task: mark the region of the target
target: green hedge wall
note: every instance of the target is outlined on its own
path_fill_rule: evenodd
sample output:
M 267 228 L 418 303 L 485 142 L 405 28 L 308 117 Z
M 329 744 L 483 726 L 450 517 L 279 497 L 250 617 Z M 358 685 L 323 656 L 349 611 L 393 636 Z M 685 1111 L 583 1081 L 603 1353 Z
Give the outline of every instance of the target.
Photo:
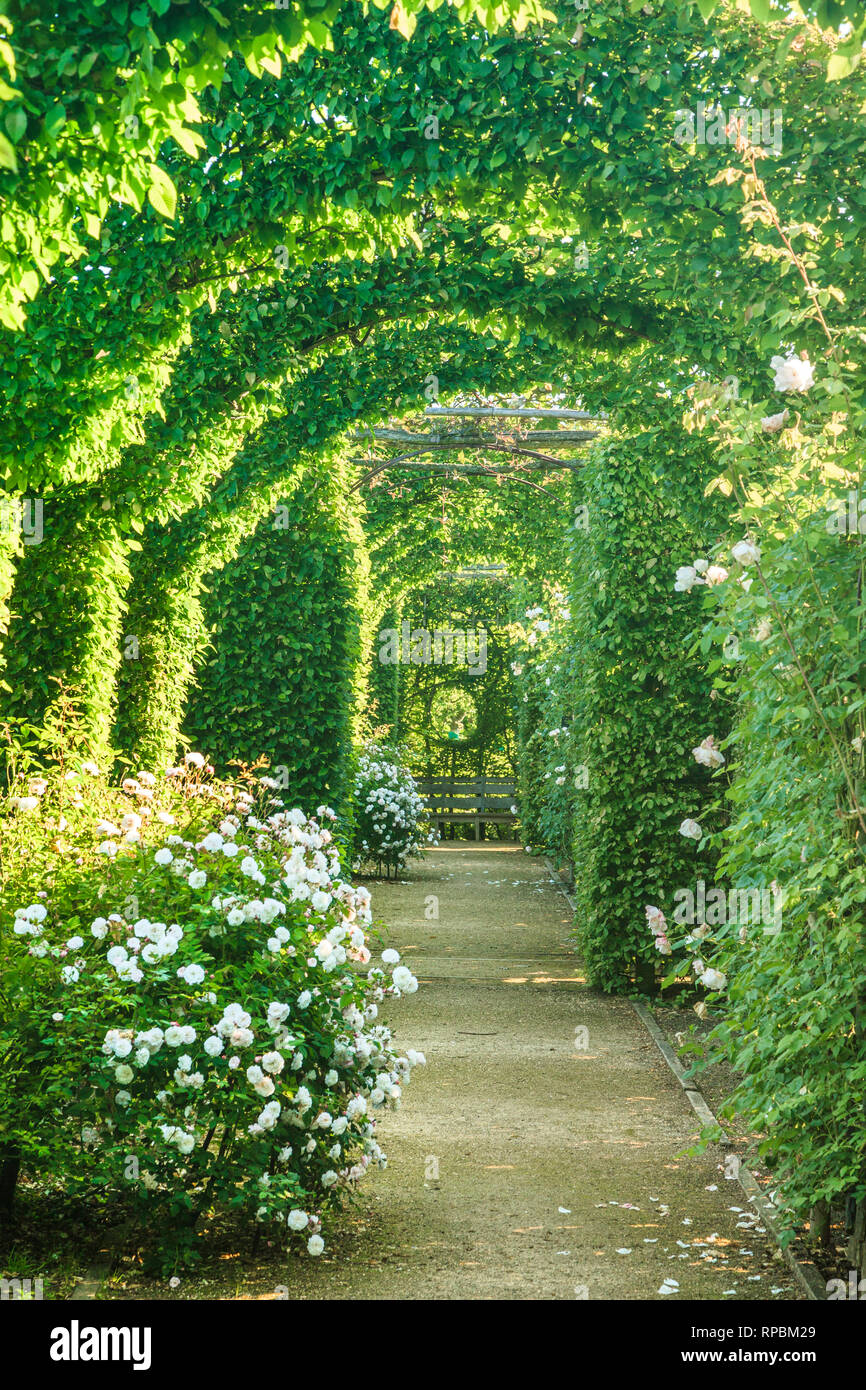
M 375 625 L 371 653 L 369 690 L 372 721 L 376 726 L 387 726 L 390 731 L 389 737 L 395 741 L 399 740 L 399 727 L 401 703 L 401 674 L 404 668 L 398 664 L 388 664 L 378 661 L 378 633 L 385 629 L 400 629 L 402 610 L 398 603 L 385 608 Z
M 541 848 L 551 857 L 558 868 L 571 867 L 577 771 L 575 760 L 572 715 L 574 696 L 574 659 L 570 619 L 564 618 L 561 598 L 569 582 L 564 554 L 551 559 L 549 582 L 542 585 L 521 581 L 514 586 L 514 621 L 525 634 L 536 633 L 536 645 L 517 640 L 514 660 L 518 782 L 522 839 L 527 848 Z M 541 608 L 541 619 L 551 626 L 542 636 L 526 613 Z
M 723 526 L 724 500 L 703 500 L 703 489 L 712 471 L 707 447 L 669 422 L 662 422 L 631 438 L 615 440 L 593 451 L 581 476 L 586 527 L 574 530 L 572 607 L 573 653 L 576 670 L 572 754 L 587 770 L 587 787 L 575 791 L 574 849 L 578 938 L 592 984 L 608 991 L 652 986 L 661 961 L 646 923 L 645 906 L 668 900 L 673 885 L 693 888 L 698 877 L 712 881 L 712 861 L 678 831 L 682 821 L 697 814 L 706 800 L 706 773 L 692 758 L 691 749 L 711 732 L 719 740 L 726 733 L 704 664 L 686 656 L 692 634 L 700 624 L 699 597 L 674 593 L 675 570 L 709 547 Z
M 370 636 L 362 616 L 368 579 L 362 531 L 351 505 L 335 488 L 321 487 L 310 495 L 297 494 L 267 517 L 229 565 L 212 580 L 203 607 L 211 629 L 212 648 L 200 668 L 182 731 L 223 772 L 233 760 L 253 761 L 265 754 L 275 769 L 287 768 L 288 791 L 292 801 L 309 811 L 324 801 L 338 809 L 346 804 L 351 767 L 352 742 L 364 705 L 364 676 Z

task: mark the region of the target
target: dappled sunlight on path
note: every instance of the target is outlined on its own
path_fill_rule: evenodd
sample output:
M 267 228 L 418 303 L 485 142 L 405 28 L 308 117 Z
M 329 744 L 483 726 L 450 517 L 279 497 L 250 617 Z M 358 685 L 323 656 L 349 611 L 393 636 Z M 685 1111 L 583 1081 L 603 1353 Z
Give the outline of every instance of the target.
M 753 1227 L 740 1186 L 724 1179 L 719 1149 L 695 1160 L 676 1156 L 696 1135 L 696 1120 L 679 1087 L 627 1002 L 590 992 L 567 939 L 571 928 L 569 907 L 544 867 L 515 845 L 456 843 L 431 851 L 406 880 L 374 888 L 374 913 L 390 922 L 387 944 L 396 947 L 422 983 L 419 993 L 388 1007 L 400 1043 L 425 1051 L 429 1066 L 417 1070 L 400 1111 L 386 1116 L 380 1128 L 390 1165 L 364 1183 L 359 1208 L 332 1231 L 328 1254 L 317 1262 L 292 1260 L 286 1278 L 292 1298 L 635 1299 L 674 1297 L 730 1300 L 797 1297 L 769 1238 Z

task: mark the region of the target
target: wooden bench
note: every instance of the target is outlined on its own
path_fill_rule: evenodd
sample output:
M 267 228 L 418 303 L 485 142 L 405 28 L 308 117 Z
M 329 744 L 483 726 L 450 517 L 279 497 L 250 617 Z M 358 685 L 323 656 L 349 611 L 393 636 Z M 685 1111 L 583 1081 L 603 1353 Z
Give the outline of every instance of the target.
M 455 778 L 445 776 L 418 782 L 419 793 L 423 796 L 429 814 L 435 822 L 440 835 L 444 837 L 445 825 L 451 825 L 451 839 L 455 834 L 455 827 L 462 824 L 473 825 L 476 839 L 484 839 L 485 825 L 492 824 L 498 827 L 515 825 L 516 815 L 511 809 L 515 799 L 515 785 L 511 779 L 482 776 L 477 778 Z

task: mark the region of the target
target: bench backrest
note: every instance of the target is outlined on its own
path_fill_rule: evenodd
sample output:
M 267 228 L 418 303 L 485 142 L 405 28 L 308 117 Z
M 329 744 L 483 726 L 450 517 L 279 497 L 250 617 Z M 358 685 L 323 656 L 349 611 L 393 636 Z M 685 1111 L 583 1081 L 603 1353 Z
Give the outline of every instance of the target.
M 430 811 L 440 814 L 450 812 L 487 812 L 503 814 L 510 813 L 515 797 L 515 785 L 512 779 L 481 776 L 477 778 L 456 778 L 442 777 L 419 781 L 418 789 Z

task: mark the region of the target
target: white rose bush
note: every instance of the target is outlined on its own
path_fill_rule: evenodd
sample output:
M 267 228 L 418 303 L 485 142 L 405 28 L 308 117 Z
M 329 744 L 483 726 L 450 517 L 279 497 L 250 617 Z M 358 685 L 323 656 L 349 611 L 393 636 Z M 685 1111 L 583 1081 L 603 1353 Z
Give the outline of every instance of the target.
M 356 808 L 355 866 L 374 865 L 388 875 L 402 871 L 410 859 L 421 854 L 425 845 L 435 844 L 436 836 L 430 826 L 423 798 L 399 748 L 393 749 L 371 742 L 364 746 L 359 756 L 354 783 L 354 796 Z
M 706 879 L 706 919 L 670 927 L 669 902 L 689 879 L 662 884 L 645 912 L 656 950 L 670 968 L 663 985 L 691 989 L 697 1015 L 708 1024 L 694 1069 L 724 1062 L 734 1069 L 738 1083 L 721 1111 L 761 1136 L 759 1155 L 772 1170 L 791 1228 L 809 1219 L 813 1232 L 845 1206 L 856 1213 L 847 1255 L 852 1267 L 866 1268 L 866 1150 L 861 1109 L 866 964 L 863 783 L 864 707 L 862 647 L 862 437 L 864 420 L 857 316 L 840 309 L 845 297 L 825 288 L 790 238 L 785 213 L 778 211 L 747 152 L 748 196 L 806 293 L 783 321 L 790 339 L 773 351 L 773 315 L 763 324 L 763 358 L 738 400 L 693 421 L 696 435 L 712 436 L 718 459 L 706 493 L 727 497 L 732 516 L 714 551 L 725 578 L 711 585 L 698 560 L 676 570 L 672 586 L 684 608 L 699 600 L 695 651 L 709 658 L 714 706 L 691 742 L 708 791 L 681 804 L 681 834 L 688 838 L 709 817 L 710 832 L 695 843 L 695 874 Z
M 123 1202 L 148 1233 L 149 1256 L 165 1269 L 195 1258 L 201 1218 L 229 1212 L 268 1227 L 271 1235 L 321 1253 L 326 1212 L 340 1204 L 371 1166 L 387 1162 L 376 1138 L 377 1115 L 396 1105 L 422 1053 L 399 1055 L 377 1013 L 384 1000 L 417 991 L 417 981 L 392 949 L 372 965 L 370 893 L 343 879 L 333 811 L 322 805 L 313 816 L 282 805 L 262 783 L 237 786 L 210 780 L 203 759 L 194 758 L 157 779 L 141 773 L 117 792 L 85 774 L 47 779 L 36 812 L 4 806 L 7 870 L 0 941 L 3 987 L 0 1057 L 8 1083 L 3 1093 L 4 1155 L 17 1154 L 26 1172 L 70 1191 L 97 1185 Z M 23 853 L 22 816 L 32 850 L 35 816 L 46 831 L 44 854 Z

